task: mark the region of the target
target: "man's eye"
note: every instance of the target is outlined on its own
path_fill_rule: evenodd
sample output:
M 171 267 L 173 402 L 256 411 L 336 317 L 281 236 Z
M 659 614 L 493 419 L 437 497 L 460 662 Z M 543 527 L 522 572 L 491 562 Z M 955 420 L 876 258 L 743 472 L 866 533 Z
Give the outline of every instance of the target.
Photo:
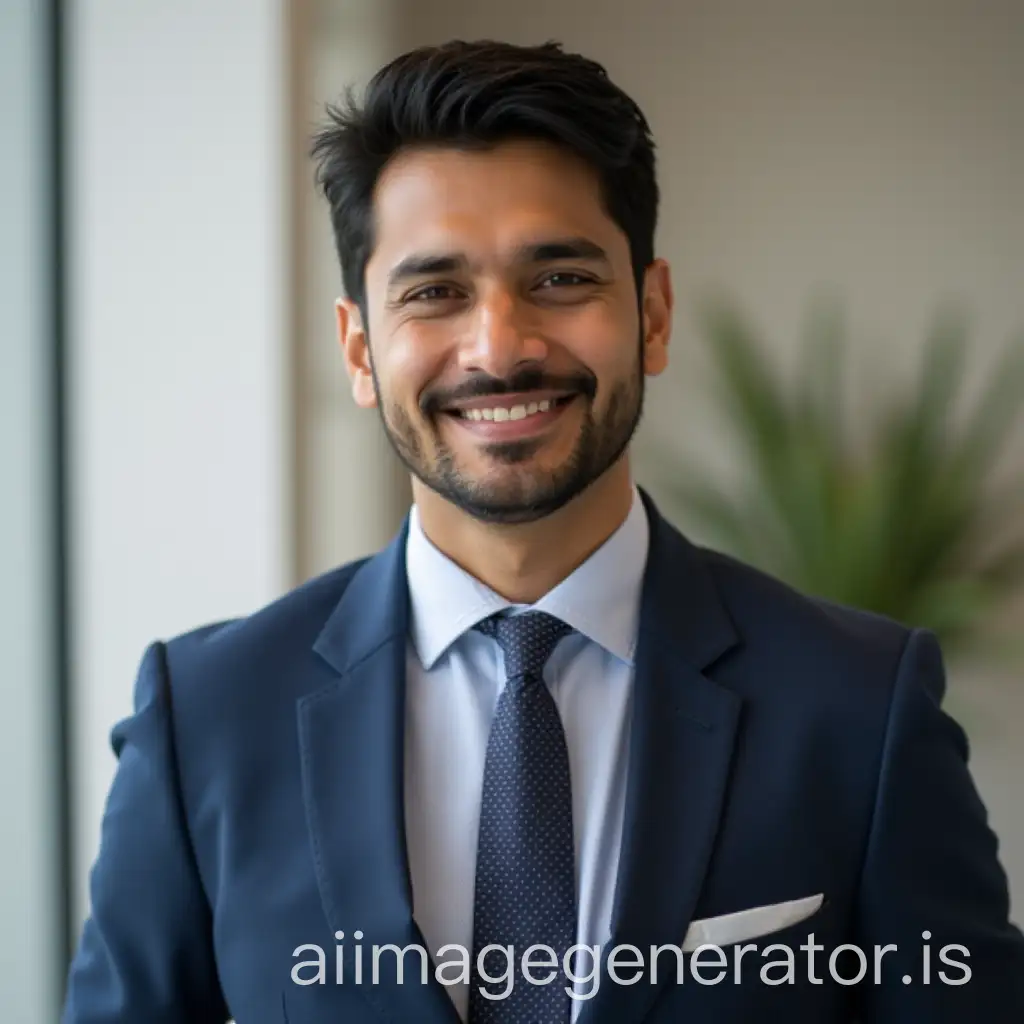
M 408 295 L 406 301 L 432 301 L 448 299 L 456 297 L 456 292 L 451 286 L 437 284 L 439 285 L 428 285 L 413 292 Z
M 541 280 L 540 285 L 541 288 L 553 288 L 570 286 L 576 286 L 592 283 L 591 279 L 582 275 L 570 272 L 563 272 L 551 273 Z

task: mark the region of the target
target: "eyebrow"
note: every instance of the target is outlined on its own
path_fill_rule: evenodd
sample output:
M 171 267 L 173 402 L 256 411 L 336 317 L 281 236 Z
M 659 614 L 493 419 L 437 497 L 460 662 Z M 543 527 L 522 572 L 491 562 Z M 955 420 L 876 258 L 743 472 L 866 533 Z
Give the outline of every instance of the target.
M 606 251 L 596 243 L 584 237 L 555 239 L 523 245 L 513 250 L 512 265 L 529 265 L 566 260 L 578 260 L 611 264 Z M 472 263 L 463 253 L 425 253 L 410 255 L 399 262 L 388 275 L 388 287 L 410 279 L 434 274 L 451 273 L 468 268 Z

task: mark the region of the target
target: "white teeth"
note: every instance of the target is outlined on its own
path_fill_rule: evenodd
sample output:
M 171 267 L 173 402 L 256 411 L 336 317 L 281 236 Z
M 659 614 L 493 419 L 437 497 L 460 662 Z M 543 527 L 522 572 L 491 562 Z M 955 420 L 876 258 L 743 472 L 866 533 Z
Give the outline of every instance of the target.
M 541 400 L 543 401 L 516 405 L 510 408 L 502 407 L 463 410 L 461 414 L 464 418 L 474 421 L 492 421 L 499 422 L 520 420 L 540 412 L 545 412 L 552 408 L 552 400 Z

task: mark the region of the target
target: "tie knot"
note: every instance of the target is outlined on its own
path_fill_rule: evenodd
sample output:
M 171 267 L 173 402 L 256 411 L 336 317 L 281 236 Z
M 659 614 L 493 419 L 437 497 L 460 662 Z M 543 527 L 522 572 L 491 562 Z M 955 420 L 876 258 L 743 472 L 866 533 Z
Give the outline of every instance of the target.
M 495 639 L 503 650 L 506 664 L 506 673 L 509 678 L 524 674 L 540 676 L 545 665 L 559 641 L 574 630 L 570 626 L 552 615 L 542 612 L 528 612 L 513 616 L 493 615 L 477 624 L 475 628 Z

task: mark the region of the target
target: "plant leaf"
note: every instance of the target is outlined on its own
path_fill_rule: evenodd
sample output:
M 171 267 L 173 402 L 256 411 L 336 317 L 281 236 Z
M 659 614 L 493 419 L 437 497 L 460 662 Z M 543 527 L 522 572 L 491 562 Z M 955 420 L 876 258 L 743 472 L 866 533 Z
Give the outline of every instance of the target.
M 707 474 L 692 468 L 668 481 L 674 500 L 728 551 L 807 592 L 933 629 L 945 642 L 962 644 L 977 636 L 988 615 L 1024 581 L 1024 541 L 988 555 L 998 518 L 1008 527 L 1024 526 L 1024 479 L 994 496 L 988 477 L 1024 405 L 1024 337 L 1007 347 L 972 413 L 958 423 L 959 390 L 967 362 L 967 320 L 957 309 L 943 309 L 930 325 L 914 389 L 876 399 L 868 438 L 852 438 L 844 420 L 842 382 L 847 342 L 842 314 L 835 304 L 818 303 L 805 319 L 801 366 L 792 392 L 784 388 L 754 328 L 727 299 L 704 304 L 700 323 L 716 369 L 720 393 L 745 461 L 741 488 L 727 495 Z

